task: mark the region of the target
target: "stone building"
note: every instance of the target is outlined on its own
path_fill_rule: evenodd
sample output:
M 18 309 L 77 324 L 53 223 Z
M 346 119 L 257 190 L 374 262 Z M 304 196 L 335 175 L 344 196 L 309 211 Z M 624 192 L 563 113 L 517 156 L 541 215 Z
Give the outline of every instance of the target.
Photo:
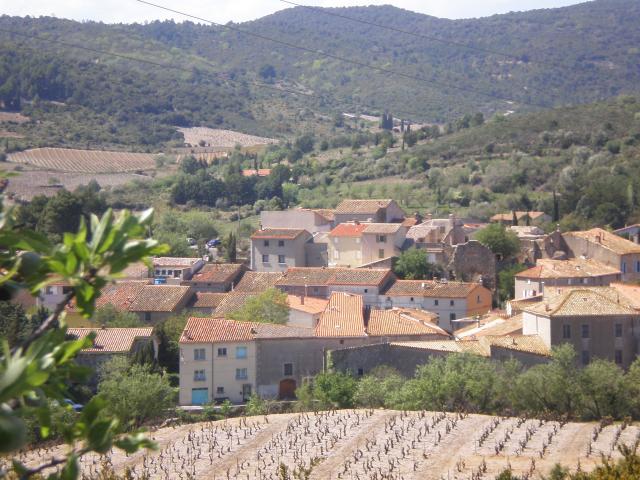
M 264 229 L 256 232 L 251 236 L 251 257 L 250 261 L 252 270 L 262 272 L 282 272 L 291 267 L 303 267 L 307 265 L 305 245 L 312 240 L 312 235 L 304 229 Z

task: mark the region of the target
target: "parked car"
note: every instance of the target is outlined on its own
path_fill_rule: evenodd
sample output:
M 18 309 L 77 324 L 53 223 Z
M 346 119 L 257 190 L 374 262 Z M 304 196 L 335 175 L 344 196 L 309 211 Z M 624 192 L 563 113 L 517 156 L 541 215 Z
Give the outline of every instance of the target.
M 210 248 L 216 247 L 220 245 L 221 245 L 221 240 L 218 238 L 214 239 L 212 239 L 207 242 L 207 247 Z
M 187 239 L 187 243 L 191 246 L 197 245 L 197 242 L 195 238 L 189 237 Z
M 84 406 L 78 403 L 77 403 L 70 399 L 64 399 L 64 403 L 70 405 L 75 412 L 79 412 L 82 411 L 83 407 Z

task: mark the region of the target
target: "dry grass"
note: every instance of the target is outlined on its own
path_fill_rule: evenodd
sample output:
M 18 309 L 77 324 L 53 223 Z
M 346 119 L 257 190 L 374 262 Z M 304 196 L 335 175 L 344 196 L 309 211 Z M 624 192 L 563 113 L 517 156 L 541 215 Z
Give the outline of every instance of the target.
M 601 460 L 601 456 L 618 458 L 617 445 L 634 443 L 640 435 L 640 427 L 615 424 L 601 429 L 594 423 L 561 423 L 541 420 L 420 412 L 345 410 L 334 412 L 272 415 L 159 429 L 151 434 L 161 447 L 158 452 L 141 452 L 128 457 L 117 451 L 110 452 L 108 456 L 115 469 L 121 471 L 126 467 L 134 468 L 134 479 L 146 472 L 151 479 L 180 478 L 239 479 L 281 478 L 279 473 L 284 465 L 292 478 L 306 470 L 312 479 L 386 478 L 391 479 L 470 479 L 492 479 L 507 467 L 532 479 L 548 473 L 557 462 L 573 469 L 591 470 Z M 21 459 L 31 464 L 59 453 L 59 448 L 23 453 Z M 87 456 L 82 461 L 83 474 L 93 476 L 102 459 L 96 456 Z

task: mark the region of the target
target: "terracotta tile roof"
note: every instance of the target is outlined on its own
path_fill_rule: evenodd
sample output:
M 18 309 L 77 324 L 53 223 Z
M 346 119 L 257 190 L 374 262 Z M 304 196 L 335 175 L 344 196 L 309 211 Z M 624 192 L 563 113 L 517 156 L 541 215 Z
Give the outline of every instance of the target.
M 196 292 L 196 299 L 193 305 L 194 308 L 216 308 L 224 298 L 228 294 L 224 293 Z
M 413 296 L 428 297 L 451 298 L 465 298 L 475 289 L 482 286 L 477 283 L 451 282 L 446 282 L 419 280 L 396 280 L 384 294 L 389 297 L 398 296 Z
M 393 201 L 392 199 L 370 199 L 362 200 L 352 199 L 342 200 L 335 210 L 336 213 L 342 213 L 375 214 L 382 208 L 388 207 Z
M 153 330 L 152 326 L 145 328 L 69 328 L 66 335 L 79 339 L 84 338 L 93 332 L 97 333 L 94 342 L 94 347 L 81 350 L 84 353 L 114 353 L 129 352 L 137 339 L 151 339 Z
M 141 293 L 145 287 L 145 283 L 135 282 L 120 282 L 115 284 L 106 286 L 101 290 L 101 294 L 96 301 L 96 307 L 99 308 L 109 304 L 121 311 L 128 311 L 135 300 Z
M 234 291 L 225 294 L 216 307 L 216 316 L 223 316 L 241 309 L 249 298 L 257 296 L 259 292 L 244 292 Z
M 205 264 L 201 270 L 193 276 L 190 282 L 207 283 L 228 283 L 244 269 L 244 266 L 240 264 Z
M 615 282 L 607 286 L 585 286 L 576 286 L 554 287 L 547 289 L 548 298 L 552 298 L 563 293 L 575 290 L 587 290 L 602 295 L 614 303 L 618 303 L 635 310 L 640 310 L 640 286 Z
M 399 223 L 367 223 L 363 233 L 368 234 L 393 234 L 399 231 L 403 226 Z
M 189 267 L 193 266 L 197 262 L 202 260 L 198 258 L 180 257 L 157 257 L 152 259 L 153 267 Z
M 640 253 L 640 245 L 619 236 L 615 234 L 599 228 L 596 228 L 586 231 L 569 232 L 563 235 L 570 237 L 574 237 L 581 238 L 588 241 L 593 244 L 597 244 L 620 255 L 636 253 Z
M 277 281 L 276 285 L 281 286 L 302 286 L 306 285 L 311 286 L 348 285 L 369 285 L 382 286 L 385 282 L 392 274 L 390 269 L 333 268 L 319 267 L 295 267 L 289 269 L 283 274 L 282 278 Z
M 418 221 L 415 217 L 406 217 L 401 224 L 402 226 L 407 227 L 411 227 L 417 225 Z
M 336 292 L 331 294 L 327 307 L 321 315 L 315 330 L 315 335 L 319 337 L 354 337 L 365 336 L 365 328 L 362 296 Z
M 186 286 L 162 285 L 143 285 L 143 288 L 130 305 L 129 310 L 135 312 L 175 312 L 180 304 L 188 300 L 188 297 L 192 295 L 192 291 L 190 287 Z
M 246 169 L 242 171 L 242 175 L 245 177 L 250 177 L 254 176 L 265 177 L 271 174 L 271 169 Z
M 544 299 L 544 295 L 537 295 L 535 296 L 522 299 L 514 300 L 509 300 L 508 302 L 511 308 L 511 313 L 515 315 L 516 314 L 522 312 L 525 308 L 529 306 L 540 302 Z
M 366 228 L 368 224 L 358 223 L 341 223 L 334 228 L 329 234 L 330 237 L 360 237 Z
M 214 343 L 251 341 L 257 339 L 298 338 L 304 338 L 313 336 L 313 329 L 308 328 L 252 322 L 245 322 L 230 320 L 222 318 L 189 318 L 180 338 L 180 343 Z
M 150 277 L 149 267 L 142 262 L 137 262 L 130 265 L 124 270 L 121 272 L 122 278 L 127 279 L 146 279 Z
M 536 335 L 509 335 L 505 336 L 485 336 L 479 342 L 488 344 L 490 348 L 492 347 L 496 347 L 523 352 L 544 356 L 551 356 L 551 350 L 544 342 L 540 336 Z
M 246 271 L 239 282 L 234 288 L 234 291 L 239 292 L 250 292 L 259 293 L 277 285 L 275 284 L 283 277 L 283 273 L 277 272 L 262 272 Z
M 611 283 L 610 288 L 618 292 L 621 296 L 621 301 L 632 308 L 640 311 L 640 285 L 627 284 L 615 282 L 616 283 Z
M 541 259 L 537 261 L 536 266 L 515 275 L 516 278 L 541 279 L 576 278 L 606 276 L 621 274 L 620 270 L 603 264 L 592 259 L 587 259 L 576 258 L 565 260 Z
M 565 291 L 560 294 L 529 307 L 525 307 L 523 311 L 545 316 L 582 316 L 615 315 L 638 315 L 638 312 L 629 307 L 617 302 L 601 291 L 600 292 L 595 289 L 573 289 Z
M 448 334 L 435 324 L 424 321 L 411 315 L 410 312 L 399 309 L 394 309 L 390 310 L 371 310 L 367 327 L 367 335 L 372 336 L 416 335 L 441 335 L 449 338 Z
M 328 300 L 321 298 L 317 298 L 313 297 L 305 296 L 303 302 L 302 297 L 295 295 L 288 295 L 288 302 L 289 308 L 307 313 L 314 314 L 321 314 L 326 308 L 329 302 Z
M 313 211 L 324 218 L 327 222 L 331 222 L 335 220 L 335 211 L 331 209 L 313 209 Z
M 517 335 L 522 334 L 522 314 L 508 318 L 504 318 L 498 315 L 489 314 L 480 320 L 480 325 L 475 323 L 455 331 L 454 334 L 458 339 L 467 339 L 478 338 L 488 336 L 494 336 Z
M 528 215 L 533 221 L 545 215 L 545 213 L 540 211 L 528 211 L 530 212 L 522 211 L 515 211 L 518 222 Z M 513 217 L 513 212 L 508 212 L 510 213 L 505 213 L 497 214 L 491 217 L 491 221 L 512 221 Z
M 301 235 L 305 234 L 310 235 L 307 231 L 303 229 L 276 228 L 266 228 L 268 229 L 259 230 L 254 233 L 251 237 L 251 239 L 275 239 L 292 240 L 297 238 Z
M 393 342 L 389 344 L 394 346 L 440 352 L 451 353 L 470 353 L 486 357 L 490 357 L 490 350 L 488 345 L 483 345 L 476 341 L 435 340 L 430 340 L 428 341 L 402 342 Z

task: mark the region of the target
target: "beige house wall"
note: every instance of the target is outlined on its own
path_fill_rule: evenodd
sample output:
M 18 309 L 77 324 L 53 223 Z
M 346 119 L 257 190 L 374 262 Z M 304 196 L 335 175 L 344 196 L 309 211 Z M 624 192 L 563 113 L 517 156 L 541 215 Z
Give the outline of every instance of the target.
M 381 243 L 379 234 L 362 233 L 362 259 L 360 265 L 368 264 L 379 260 L 385 258 L 393 256 L 398 256 L 401 252 L 401 247 L 405 240 L 407 228 L 400 228 L 396 233 L 384 235 L 385 241 Z M 380 250 L 384 251 L 380 256 Z
M 315 314 L 294 309 L 295 308 L 289 308 L 289 317 L 287 325 L 292 326 L 311 328 L 315 328 L 320 317 L 320 314 Z
M 251 239 L 251 264 L 252 270 L 263 272 L 284 272 L 291 267 L 306 267 L 306 259 L 305 244 L 312 237 L 308 234 L 303 234 L 292 240 L 282 239 L 268 239 L 268 245 L 265 245 L 265 239 Z M 280 264 L 279 259 L 279 255 L 284 255 L 284 262 Z M 268 255 L 268 262 L 263 262 L 263 255 Z M 283 245 L 278 244 L 283 240 Z
M 595 286 L 608 286 L 613 282 L 620 281 L 620 275 L 615 274 L 609 275 L 592 276 L 563 278 L 553 278 L 539 279 L 515 278 L 515 299 L 520 299 L 527 298 L 541 294 L 546 297 L 555 295 L 559 292 L 555 288 L 564 288 L 572 286 L 584 286 L 588 287 Z
M 614 252 L 595 242 L 591 242 L 586 239 L 570 235 L 564 235 L 563 238 L 570 249 L 574 257 L 584 256 L 595 260 L 612 267 L 618 269 L 622 272 L 622 280 L 626 282 L 640 280 L 640 265 L 637 264 L 640 260 L 640 254 L 635 253 L 629 254 L 619 254 Z
M 356 267 L 363 264 L 362 257 L 362 242 L 360 237 L 330 237 L 328 247 L 328 263 L 329 267 L 334 267 L 338 266 L 347 267 Z

